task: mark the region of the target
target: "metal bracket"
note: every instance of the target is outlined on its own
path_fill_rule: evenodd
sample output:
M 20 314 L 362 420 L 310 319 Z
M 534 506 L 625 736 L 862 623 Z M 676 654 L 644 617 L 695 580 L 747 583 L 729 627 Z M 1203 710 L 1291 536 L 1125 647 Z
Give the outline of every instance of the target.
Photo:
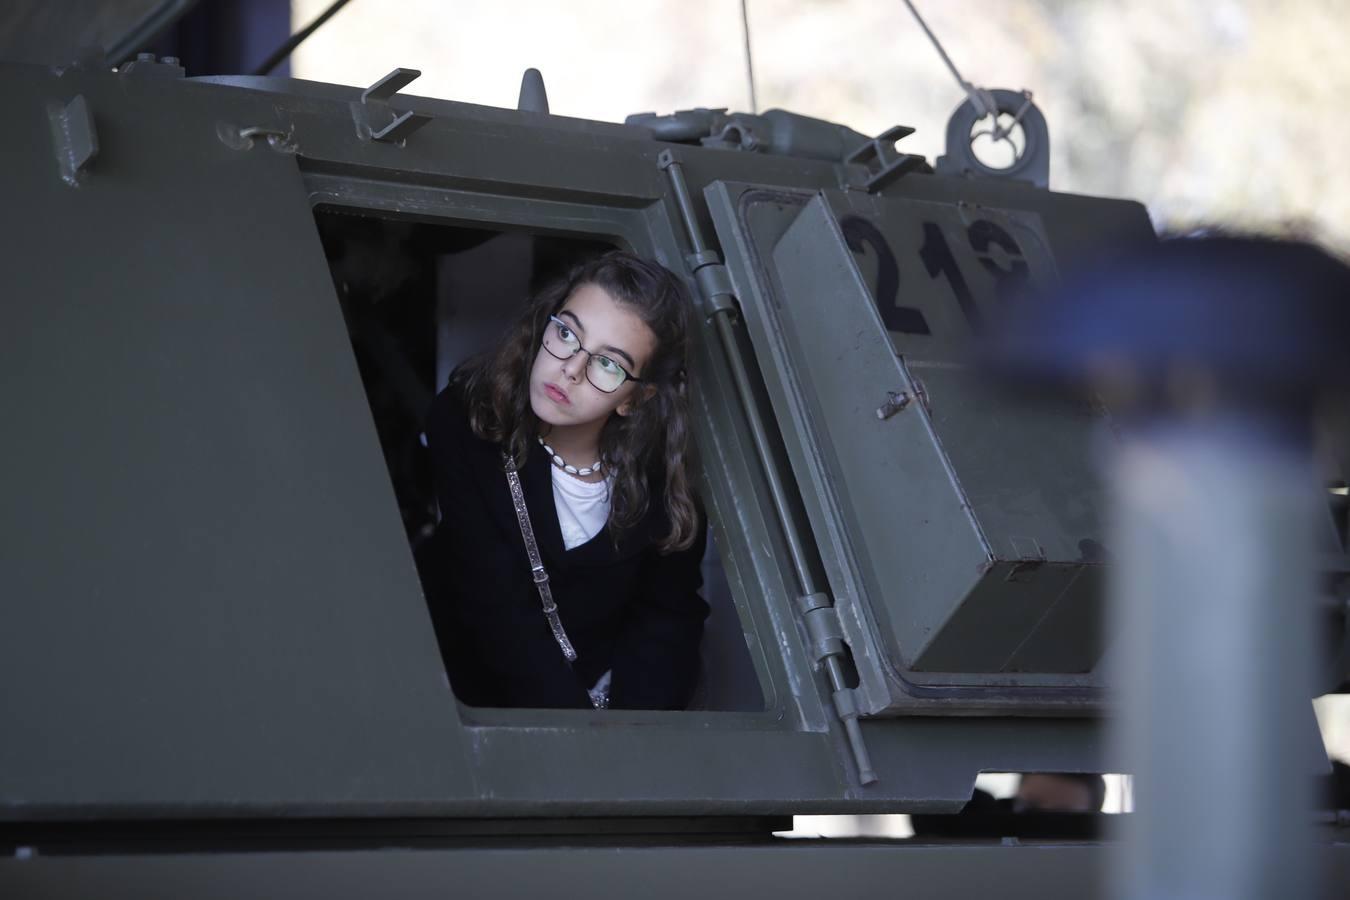
M 912 127 L 896 125 L 860 146 L 846 157 L 845 163 L 863 166 L 866 172 L 861 183 L 850 180 L 844 187 L 876 192 L 891 182 L 910 172 L 922 169 L 926 164 L 924 157 L 900 152 L 896 149 L 897 142 L 916 131 Z
M 410 135 L 431 121 L 431 116 L 410 111 L 399 113 L 392 108 L 389 102 L 399 91 L 421 75 L 419 70 L 397 68 L 363 91 L 360 102 L 351 104 L 358 135 L 361 139 L 402 145 Z
M 70 186 L 77 187 L 87 172 L 89 166 L 97 155 L 99 147 L 94 117 L 86 99 L 81 95 L 76 95 L 67 105 L 54 104 L 49 107 L 49 117 L 61 179 Z

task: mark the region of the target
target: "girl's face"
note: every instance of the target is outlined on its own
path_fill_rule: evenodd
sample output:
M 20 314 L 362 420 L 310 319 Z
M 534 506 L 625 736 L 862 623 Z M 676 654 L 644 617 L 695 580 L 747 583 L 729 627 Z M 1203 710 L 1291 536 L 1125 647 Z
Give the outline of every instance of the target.
M 531 408 L 539 419 L 555 427 L 601 424 L 613 413 L 626 416 L 645 387 L 628 378 L 612 393 L 601 392 L 587 377 L 587 367 L 605 365 L 600 361 L 592 362 L 593 357 L 605 357 L 639 379 L 644 377 L 647 362 L 656 348 L 656 337 L 649 327 L 632 311 L 624 306 L 602 287 L 586 282 L 575 289 L 555 315 L 570 333 L 565 336 L 585 349 L 566 359 L 559 359 L 542 345 L 538 348 L 529 383 Z

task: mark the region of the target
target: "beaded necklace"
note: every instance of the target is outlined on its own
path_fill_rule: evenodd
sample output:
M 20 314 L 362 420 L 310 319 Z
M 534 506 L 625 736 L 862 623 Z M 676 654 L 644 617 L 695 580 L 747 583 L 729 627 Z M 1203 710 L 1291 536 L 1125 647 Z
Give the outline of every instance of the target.
M 539 444 L 550 457 L 554 465 L 570 474 L 585 477 L 599 472 L 602 467 L 602 462 L 598 460 L 590 466 L 579 468 L 566 463 L 544 440 L 542 436 L 538 436 L 537 439 Z

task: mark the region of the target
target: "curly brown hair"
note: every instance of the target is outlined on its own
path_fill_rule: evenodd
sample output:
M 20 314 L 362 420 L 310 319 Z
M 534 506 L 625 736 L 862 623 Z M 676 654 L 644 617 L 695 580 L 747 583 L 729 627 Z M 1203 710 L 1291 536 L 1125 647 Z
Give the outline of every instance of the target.
M 533 446 L 540 427 L 529 400 L 529 377 L 550 316 L 556 313 L 577 288 L 589 283 L 598 286 L 638 316 L 656 336 L 656 349 L 644 367 L 643 384 L 651 390 L 638 391 L 628 416 L 610 415 L 600 434 L 599 457 L 614 479 L 608 528 L 614 540 L 645 517 L 650 503 L 649 478 L 663 469 L 665 514 L 670 530 L 657 543 L 663 553 L 691 547 L 699 528 L 697 507 L 687 472 L 690 451 L 686 361 L 691 303 L 682 282 L 667 268 L 626 251 L 612 251 L 582 263 L 538 293 L 490 354 L 456 372 L 451 381 L 461 386 L 469 412 L 469 425 L 478 437 L 500 444 L 521 466 Z

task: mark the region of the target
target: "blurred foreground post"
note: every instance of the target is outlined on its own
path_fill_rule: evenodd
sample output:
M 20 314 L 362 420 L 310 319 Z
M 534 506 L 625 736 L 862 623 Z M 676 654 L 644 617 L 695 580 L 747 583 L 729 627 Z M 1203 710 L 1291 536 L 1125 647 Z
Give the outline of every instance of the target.
M 1135 774 L 1135 814 L 1127 820 L 1120 861 L 1112 880 L 1127 898 L 1256 898 L 1314 896 L 1314 869 L 1310 772 L 1306 736 L 1311 692 L 1311 616 L 1315 590 L 1312 545 L 1318 506 L 1307 447 L 1255 415 L 1212 424 L 1166 421 L 1129 433 L 1110 466 L 1114 503 L 1113 619 L 1119 639 L 1115 681 L 1121 688 L 1122 709 L 1113 733 L 1128 770 Z
M 1067 281 L 1058 301 L 1032 306 L 1010 325 L 999 355 L 1016 371 L 1060 385 L 1086 385 L 1108 401 L 1118 432 L 1105 461 L 1113 493 L 1111 596 L 1119 709 L 1111 730 L 1124 770 L 1135 775 L 1135 813 L 1128 818 L 1111 883 L 1128 899 L 1316 897 L 1319 879 L 1313 847 L 1311 698 L 1316 657 L 1311 621 L 1316 602 L 1318 529 L 1330 526 L 1325 490 L 1319 488 L 1312 453 L 1312 414 L 1317 398 L 1348 379 L 1350 269 L 1314 247 L 1289 242 L 1220 238 L 1163 242 Z

